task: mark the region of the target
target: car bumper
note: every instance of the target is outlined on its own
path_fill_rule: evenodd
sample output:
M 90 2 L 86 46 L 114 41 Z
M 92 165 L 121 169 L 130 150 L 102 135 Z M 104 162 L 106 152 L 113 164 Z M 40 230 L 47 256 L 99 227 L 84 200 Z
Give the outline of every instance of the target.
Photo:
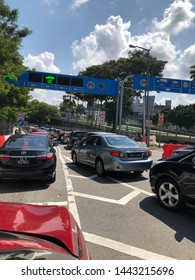
M 136 171 L 140 171 L 149 170 L 153 162 L 154 161 L 150 158 L 146 159 L 148 160 L 129 161 L 123 161 L 117 158 L 113 158 L 109 163 L 104 164 L 104 167 L 106 171 L 114 171 L 125 172 Z
M 13 170 L 8 170 L 0 172 L 0 179 L 11 180 L 48 180 L 54 177 L 55 175 L 55 170 L 51 169 L 53 170 L 46 170 L 42 171 L 38 170 L 27 171 Z

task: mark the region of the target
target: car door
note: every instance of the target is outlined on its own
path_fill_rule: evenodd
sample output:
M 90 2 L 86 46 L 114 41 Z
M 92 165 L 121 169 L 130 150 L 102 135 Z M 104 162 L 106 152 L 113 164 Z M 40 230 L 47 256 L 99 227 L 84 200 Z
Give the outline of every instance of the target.
M 73 148 L 76 153 L 78 162 L 82 163 L 87 164 L 86 155 L 86 143 L 87 139 L 85 139 L 81 141 Z
M 180 162 L 181 165 L 182 163 L 182 171 L 183 169 L 180 179 L 181 177 L 181 183 L 182 183 L 186 198 L 186 202 L 190 203 L 195 205 L 195 152 L 191 153 L 189 154 L 191 155 L 186 155 Z
M 95 167 L 93 166 L 95 166 L 95 162 L 98 154 L 99 154 L 99 149 L 101 145 L 101 137 L 99 136 L 91 136 L 90 139 L 88 139 L 86 150 L 87 158 L 88 165 Z

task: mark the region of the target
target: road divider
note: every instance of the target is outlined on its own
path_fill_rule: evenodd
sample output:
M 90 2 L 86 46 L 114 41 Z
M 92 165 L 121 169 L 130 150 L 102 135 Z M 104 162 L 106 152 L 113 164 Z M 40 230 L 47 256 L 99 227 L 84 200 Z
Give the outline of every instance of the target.
M 1 135 L 0 136 L 0 147 L 4 144 L 5 140 L 5 136 Z

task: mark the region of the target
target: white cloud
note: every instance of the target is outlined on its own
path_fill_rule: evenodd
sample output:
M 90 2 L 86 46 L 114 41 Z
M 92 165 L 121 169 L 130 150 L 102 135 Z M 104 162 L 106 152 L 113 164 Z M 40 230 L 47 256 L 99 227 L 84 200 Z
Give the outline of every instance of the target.
M 43 102 L 52 105 L 59 106 L 63 99 L 63 95 L 66 94 L 62 91 L 56 91 L 41 89 L 35 89 L 29 93 L 33 97 L 33 99 L 37 99 L 39 102 Z
M 60 69 L 54 65 L 54 61 L 55 57 L 54 54 L 46 51 L 46 52 L 39 54 L 41 55 L 35 56 L 34 56 L 30 54 L 26 57 L 25 57 L 24 61 L 24 65 L 30 68 L 30 69 L 34 68 L 37 71 L 50 72 L 59 73 L 60 71 Z
M 195 96 L 194 99 L 190 98 L 190 95 L 184 94 L 170 94 L 170 98 L 164 97 L 160 98 L 158 93 L 158 96 L 156 95 L 155 94 L 156 98 L 155 98 L 157 103 L 160 104 L 165 104 L 165 100 L 172 100 L 172 110 L 175 106 L 176 107 L 182 104 L 183 105 L 185 106 L 186 105 L 194 104 L 195 102 Z
M 177 35 L 178 34 L 185 29 L 190 27 L 192 24 L 195 17 L 195 13 L 192 10 L 193 6 L 190 2 L 189 0 L 180 1 L 182 0 L 178 1 L 175 1 L 166 9 L 164 13 L 164 17 L 162 21 L 158 21 L 156 18 L 153 20 L 153 24 L 154 30 L 159 30 L 169 34 Z
M 167 65 L 164 72 L 164 76 L 168 78 L 189 79 L 190 75 L 190 66 L 194 64 L 195 50 L 195 45 L 191 45 L 183 51 L 176 46 L 172 41 L 172 36 L 174 36 L 186 29 L 191 27 L 195 18 L 195 14 L 192 10 L 193 8 L 192 1 L 186 0 L 176 0 L 165 10 L 162 21 L 155 19 L 151 22 L 151 31 L 137 36 L 132 36 L 130 31 L 131 25 L 131 21 L 124 22 L 121 16 L 110 16 L 105 24 L 96 24 L 93 30 L 85 37 L 73 42 L 71 47 L 75 60 L 73 63 L 73 67 L 74 71 L 84 70 L 90 66 L 104 63 L 106 61 L 113 59 L 118 59 L 121 57 L 127 57 L 129 50 L 129 44 L 131 44 L 151 49 L 150 53 L 158 59 L 168 61 Z M 26 57 L 24 63 L 30 68 L 34 68 L 38 71 L 41 71 L 59 73 L 60 69 L 54 64 L 55 55 L 49 52 L 44 52 L 37 56 L 29 55 Z M 176 95 L 173 106 L 176 106 L 180 104 L 191 104 L 190 96 L 184 95 Z M 73 0 L 73 5 L 76 9 L 90 1 L 91 0 Z M 37 96 L 41 96 L 42 100 L 47 99 L 47 92 L 43 90 L 40 95 L 40 90 L 37 90 Z M 53 93 L 50 103 L 57 102 L 58 94 Z M 36 94 L 36 90 L 34 90 L 34 95 Z M 52 0 L 46 2 L 52 2 Z
M 44 72 L 59 73 L 60 69 L 54 65 L 54 63 L 55 55 L 49 52 L 44 52 L 37 56 L 34 56 L 30 54 L 26 57 L 24 61 L 24 65 L 28 67 L 29 69 L 33 69 L 33 68 L 37 71 Z M 34 90 L 30 92 L 31 96 L 35 99 L 39 100 L 40 102 L 44 102 L 48 103 L 52 105 L 59 105 L 61 99 L 61 103 L 64 93 L 63 91 L 56 91 L 41 89 L 34 89 Z
M 84 69 L 89 66 L 95 64 L 100 64 L 108 60 L 113 59 L 117 59 L 120 57 L 127 56 L 128 48 L 128 43 L 130 39 L 130 34 L 128 30 L 130 26 L 130 20 L 125 24 L 120 16 L 110 16 L 107 21 L 105 25 L 96 25 L 94 31 L 84 38 L 81 39 L 81 42 L 75 41 L 72 45 L 72 51 L 74 56 L 79 59 L 73 63 L 73 69 Z
M 75 11 L 76 9 L 80 8 L 80 6 L 85 4 L 91 0 L 74 0 L 71 6 L 71 9 Z
M 161 60 L 168 61 L 166 68 L 163 75 L 168 78 L 189 79 L 190 66 L 193 64 L 195 47 L 194 45 L 190 46 L 184 51 L 180 50 L 172 41 L 172 36 L 177 34 L 183 30 L 192 26 L 195 17 L 195 13 L 192 11 L 193 7 L 192 3 L 188 0 L 175 0 L 165 11 L 162 21 L 158 21 L 155 18 L 151 23 L 151 32 L 146 33 L 136 36 L 131 36 L 130 30 L 131 22 L 124 22 L 121 16 L 110 16 L 105 24 L 99 25 L 97 24 L 92 32 L 87 36 L 82 38 L 81 41 L 75 41 L 72 45 L 72 51 L 76 60 L 73 63 L 73 69 L 77 71 L 83 70 L 90 66 L 101 64 L 108 60 L 115 59 L 122 57 L 127 57 L 129 49 L 129 44 L 140 46 L 146 48 L 151 48 L 150 54 Z

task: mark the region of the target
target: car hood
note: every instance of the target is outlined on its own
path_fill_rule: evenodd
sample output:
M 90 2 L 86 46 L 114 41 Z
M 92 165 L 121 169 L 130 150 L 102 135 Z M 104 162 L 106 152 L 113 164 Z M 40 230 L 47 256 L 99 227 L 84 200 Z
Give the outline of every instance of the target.
M 41 206 L 29 204 L 16 203 L 8 202 L 0 202 L 0 231 L 7 231 L 25 234 L 23 233 L 32 234 L 41 237 L 50 237 L 58 240 L 74 255 L 78 257 L 80 248 L 79 247 L 80 239 L 79 241 L 80 235 L 83 240 L 82 234 L 70 212 L 64 207 L 54 206 Z

